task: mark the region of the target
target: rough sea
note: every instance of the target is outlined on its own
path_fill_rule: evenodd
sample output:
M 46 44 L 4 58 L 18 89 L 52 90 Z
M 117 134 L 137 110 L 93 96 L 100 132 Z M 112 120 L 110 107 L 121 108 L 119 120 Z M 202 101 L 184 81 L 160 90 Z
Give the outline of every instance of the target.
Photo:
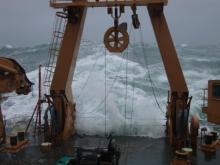
M 121 54 L 112 54 L 105 50 L 104 45 L 99 43 L 83 40 L 81 44 L 76 67 L 72 84 L 73 92 L 77 108 L 76 117 L 76 126 L 78 133 L 82 134 L 97 135 L 103 135 L 106 131 L 115 135 L 147 136 L 155 138 L 164 137 L 165 113 L 166 109 L 167 93 L 169 86 L 160 54 L 156 44 L 131 43 L 128 48 Z M 15 47 L 8 45 L 0 48 L 0 56 L 2 56 L 15 59 L 24 67 L 30 80 L 35 83 L 33 90 L 28 96 L 17 96 L 15 93 L 6 95 L 7 99 L 2 104 L 3 115 L 5 116 L 6 123 L 8 128 L 24 129 L 25 125 L 32 113 L 36 104 L 38 93 L 38 66 L 41 64 L 46 67 L 48 60 L 48 43 L 31 47 Z M 193 96 L 191 107 L 190 114 L 197 115 L 201 121 L 202 125 L 210 126 L 211 124 L 205 122 L 206 116 L 201 112 L 203 88 L 206 88 L 208 80 L 213 79 L 220 79 L 220 46 L 209 45 L 203 46 L 192 46 L 183 44 L 181 45 L 176 45 L 178 55 L 189 90 L 190 96 Z

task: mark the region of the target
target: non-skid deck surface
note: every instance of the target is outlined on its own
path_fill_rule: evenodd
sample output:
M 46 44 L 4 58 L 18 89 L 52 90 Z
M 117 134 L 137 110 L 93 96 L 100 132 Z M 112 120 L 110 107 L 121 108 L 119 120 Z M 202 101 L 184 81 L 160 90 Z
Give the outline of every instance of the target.
M 116 137 L 116 143 L 120 146 L 121 154 L 120 165 L 169 165 L 172 157 L 171 153 L 172 153 L 167 142 L 165 138 L 158 139 L 154 139 L 137 137 Z M 79 145 L 79 137 L 76 137 L 71 140 L 64 143 L 58 144 L 46 151 L 37 145 L 33 143 L 16 154 L 10 154 L 0 153 L 0 165 L 34 165 L 54 165 L 56 161 L 65 155 L 73 155 L 74 151 L 74 146 Z M 213 155 L 205 155 L 202 151 L 198 150 L 197 157 L 193 157 L 193 164 L 198 165 L 219 165 L 220 159 L 220 149 Z M 99 140 L 95 137 L 87 137 L 87 139 L 82 143 L 86 144 L 86 143 L 90 145 L 90 147 L 100 145 Z

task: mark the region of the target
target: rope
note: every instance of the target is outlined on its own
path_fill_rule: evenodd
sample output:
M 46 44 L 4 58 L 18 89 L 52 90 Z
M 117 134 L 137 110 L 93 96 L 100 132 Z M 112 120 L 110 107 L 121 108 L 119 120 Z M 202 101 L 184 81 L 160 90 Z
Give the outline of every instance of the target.
M 162 109 L 160 105 L 156 96 L 156 93 L 155 92 L 153 80 L 152 80 L 150 71 L 147 58 L 146 51 L 144 45 L 143 39 L 143 35 L 142 30 L 140 25 L 140 31 L 139 29 L 140 33 L 140 38 L 143 52 L 145 65 L 147 70 L 148 76 L 150 82 L 153 95 L 156 103 L 160 111 L 165 114 L 165 113 Z

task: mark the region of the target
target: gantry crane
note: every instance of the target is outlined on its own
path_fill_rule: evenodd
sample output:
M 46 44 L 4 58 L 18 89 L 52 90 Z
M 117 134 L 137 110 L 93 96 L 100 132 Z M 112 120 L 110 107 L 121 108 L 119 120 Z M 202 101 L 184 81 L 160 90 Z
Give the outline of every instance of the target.
M 56 9 L 63 9 L 65 12 L 65 17 L 67 20 L 57 59 L 53 77 L 50 88 L 50 93 L 54 107 L 57 125 L 56 132 L 56 138 L 61 139 L 67 139 L 74 131 L 75 110 L 75 105 L 71 87 L 73 77 L 82 34 L 88 6 L 89 7 L 105 7 L 114 19 L 114 26 L 107 30 L 104 37 L 104 43 L 107 49 L 112 52 L 122 52 L 127 46 L 129 42 L 129 37 L 126 30 L 127 29 L 125 25 L 118 22 L 119 15 L 124 12 L 124 7 L 131 7 L 133 13 L 132 19 L 134 27 L 138 28 L 140 23 L 135 14 L 136 12 L 136 6 L 146 6 L 146 10 L 148 11 L 155 35 L 162 58 L 168 80 L 170 86 L 170 90 L 166 116 L 167 116 L 167 131 L 171 144 L 177 147 L 183 147 L 189 139 L 189 134 L 188 121 L 191 97 L 190 99 L 187 86 L 178 58 L 166 20 L 164 13 L 164 6 L 168 4 L 168 0 L 50 0 L 50 6 Z M 196 130 L 198 126 L 196 118 L 192 125 L 192 130 Z

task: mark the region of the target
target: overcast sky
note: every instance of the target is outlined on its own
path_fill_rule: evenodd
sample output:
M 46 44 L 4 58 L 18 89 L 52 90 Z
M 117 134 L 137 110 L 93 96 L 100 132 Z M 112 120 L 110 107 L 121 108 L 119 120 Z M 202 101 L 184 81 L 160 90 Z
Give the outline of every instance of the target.
M 50 8 L 49 5 L 48 0 L 0 0 L 0 46 L 8 44 L 15 46 L 30 46 L 45 43 L 49 43 L 51 36 L 54 19 L 54 14 L 55 10 Z M 210 44 L 215 45 L 220 45 L 220 0 L 169 0 L 168 6 L 165 7 L 165 12 L 170 29 L 175 43 L 180 44 L 184 43 L 191 45 L 206 45 Z M 111 17 L 106 14 L 106 9 L 91 8 L 88 11 L 83 37 L 85 39 L 101 42 L 103 40 L 103 36 L 108 27 L 113 25 L 113 21 Z M 154 37 L 146 8 L 144 7 L 138 9 L 138 13 L 141 21 L 144 37 L 146 42 L 155 42 Z M 130 26 L 131 16 L 130 10 L 128 7 L 125 14 L 120 20 L 120 22 L 126 21 Z

